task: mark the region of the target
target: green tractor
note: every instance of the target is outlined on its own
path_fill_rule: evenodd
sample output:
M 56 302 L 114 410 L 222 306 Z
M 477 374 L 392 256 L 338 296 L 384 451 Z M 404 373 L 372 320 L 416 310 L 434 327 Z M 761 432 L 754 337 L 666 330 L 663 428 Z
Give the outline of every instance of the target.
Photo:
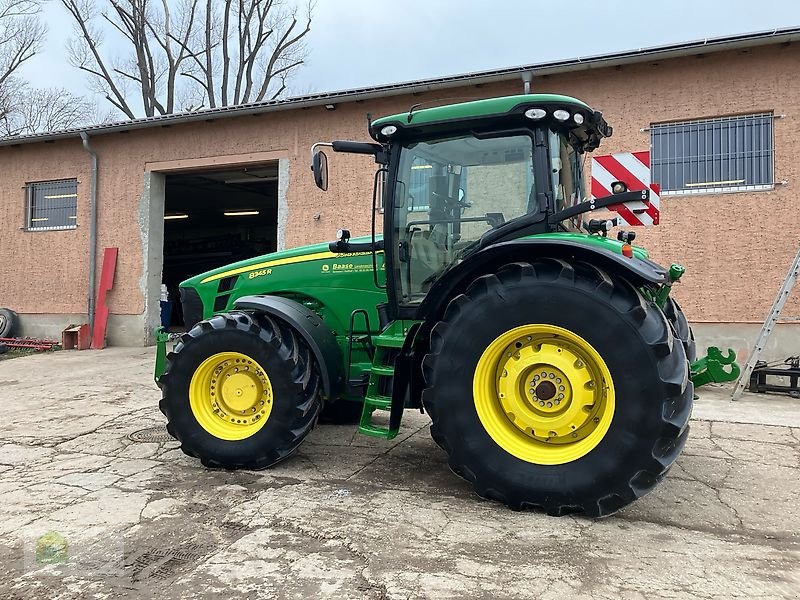
M 613 220 L 582 218 L 590 211 L 649 200 L 649 190 L 628 190 L 623 182 L 615 183 L 610 197 L 584 199 L 584 158 L 613 132 L 600 113 L 576 99 L 559 95 L 529 94 L 415 109 L 370 123 L 371 143 L 343 141 L 316 145 L 311 153 L 315 182 L 324 191 L 328 185 L 328 159 L 322 149 L 371 156 L 377 165 L 374 182 L 372 236 L 355 239 L 344 229 L 334 242 L 283 251 L 226 266 L 194 277 L 180 286 L 187 324 L 195 323 L 156 370 L 168 429 L 185 451 L 208 467 L 261 470 L 290 456 L 321 419 L 357 422 L 360 433 L 389 439 L 397 435 L 404 409 L 428 412 L 433 440 L 447 453 L 451 470 L 471 483 L 477 494 L 517 509 L 537 507 L 553 515 L 583 512 L 592 516 L 607 516 L 652 490 L 665 475 L 685 445 L 693 398 L 690 365 L 696 353 L 689 324 L 668 291 L 684 270 L 678 264 L 666 269 L 649 260 L 646 250 L 632 246 L 630 232 L 611 239 L 605 234 Z M 378 236 L 376 218 L 384 219 Z

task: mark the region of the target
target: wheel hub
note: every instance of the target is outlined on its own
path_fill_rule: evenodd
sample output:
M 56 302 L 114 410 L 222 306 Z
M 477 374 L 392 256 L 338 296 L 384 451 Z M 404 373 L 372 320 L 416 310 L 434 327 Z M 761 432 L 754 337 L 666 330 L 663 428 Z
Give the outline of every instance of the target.
M 196 370 L 190 383 L 190 405 L 193 413 L 199 424 L 209 433 L 222 439 L 233 440 L 245 439 L 260 429 L 268 419 L 272 408 L 273 392 L 271 383 L 264 369 L 249 356 L 235 352 L 224 352 L 213 355 L 204 361 Z
M 596 446 L 608 430 L 613 413 L 613 387 L 608 369 L 600 356 L 589 343 L 570 331 L 551 325 L 527 325 L 508 331 L 489 345 L 478 363 L 473 384 L 475 402 L 479 417 L 490 436 L 509 452 L 530 462 L 545 464 L 558 464 L 579 458 Z
M 548 401 L 552 399 L 556 394 L 557 388 L 552 382 L 548 381 L 544 381 L 534 388 L 534 399 L 538 398 L 541 401 Z
M 219 400 L 232 411 L 245 413 L 244 412 L 254 408 L 260 399 L 259 390 L 262 382 L 249 372 L 245 373 L 235 372 L 232 374 L 228 373 L 222 383 L 220 390 L 220 396 Z

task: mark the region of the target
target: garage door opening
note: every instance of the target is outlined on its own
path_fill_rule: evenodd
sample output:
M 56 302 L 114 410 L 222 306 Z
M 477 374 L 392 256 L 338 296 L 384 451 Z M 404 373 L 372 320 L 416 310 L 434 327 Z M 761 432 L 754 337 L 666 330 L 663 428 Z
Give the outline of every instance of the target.
M 198 274 L 236 261 L 276 251 L 278 235 L 278 161 L 257 166 L 167 175 L 165 185 L 164 238 L 162 283 L 166 288 L 169 306 L 162 314 L 171 331 L 179 331 L 185 326 L 180 305 L 178 288 L 181 281 Z

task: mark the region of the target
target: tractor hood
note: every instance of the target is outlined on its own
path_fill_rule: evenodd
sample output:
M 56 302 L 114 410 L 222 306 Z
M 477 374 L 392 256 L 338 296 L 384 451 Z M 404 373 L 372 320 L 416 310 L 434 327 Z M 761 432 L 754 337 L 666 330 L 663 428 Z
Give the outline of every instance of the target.
M 373 257 L 371 252 L 331 253 L 328 243 L 320 243 L 260 256 L 230 264 L 198 275 L 182 282 L 180 287 L 181 301 L 186 323 L 195 323 L 216 313 L 233 309 L 237 298 L 255 295 L 280 295 L 303 303 L 313 310 L 320 310 L 324 307 L 344 307 L 341 311 L 335 310 L 337 320 L 329 323 L 332 329 L 340 331 L 348 325 L 338 317 L 348 317 L 352 311 L 350 305 L 365 301 L 366 296 L 374 296 L 367 304 L 374 306 L 385 300 L 385 292 L 375 287 L 373 281 Z M 372 238 L 364 237 L 352 240 L 365 243 Z M 377 314 L 373 309 L 372 320 L 377 323 Z M 382 255 L 379 261 L 379 268 L 383 267 Z
M 294 248 L 252 258 L 227 265 L 195 276 L 181 283 L 181 287 L 194 287 L 246 273 L 253 273 L 261 270 L 294 263 L 333 258 L 339 255 L 330 252 L 328 243 L 321 243 Z M 360 241 L 369 241 L 370 237 L 359 238 Z
M 245 274 L 249 276 L 254 275 L 261 271 L 279 266 L 310 261 L 332 259 L 342 257 L 343 255 L 330 252 L 328 242 L 294 248 L 252 258 L 234 263 L 197 275 L 181 283 L 181 288 L 194 287 Z M 579 243 L 600 247 L 618 254 L 622 254 L 623 242 L 605 237 L 580 233 L 551 233 L 534 236 L 538 239 L 568 240 Z M 644 259 L 648 258 L 648 253 L 644 248 L 633 246 L 635 258 Z M 364 243 L 372 241 L 370 235 L 351 239 L 352 243 Z M 381 240 L 381 235 L 376 237 Z

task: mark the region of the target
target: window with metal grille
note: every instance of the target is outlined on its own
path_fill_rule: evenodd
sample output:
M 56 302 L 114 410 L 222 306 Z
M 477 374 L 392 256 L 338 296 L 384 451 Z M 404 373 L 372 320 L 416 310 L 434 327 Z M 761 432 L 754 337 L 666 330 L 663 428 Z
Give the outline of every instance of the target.
M 77 227 L 77 179 L 29 183 L 26 187 L 26 230 L 49 230 L 72 229 Z
M 652 181 L 661 185 L 663 195 L 728 192 L 771 189 L 774 182 L 773 115 L 769 113 L 757 114 L 652 125 L 650 130 L 651 138 L 651 157 Z

